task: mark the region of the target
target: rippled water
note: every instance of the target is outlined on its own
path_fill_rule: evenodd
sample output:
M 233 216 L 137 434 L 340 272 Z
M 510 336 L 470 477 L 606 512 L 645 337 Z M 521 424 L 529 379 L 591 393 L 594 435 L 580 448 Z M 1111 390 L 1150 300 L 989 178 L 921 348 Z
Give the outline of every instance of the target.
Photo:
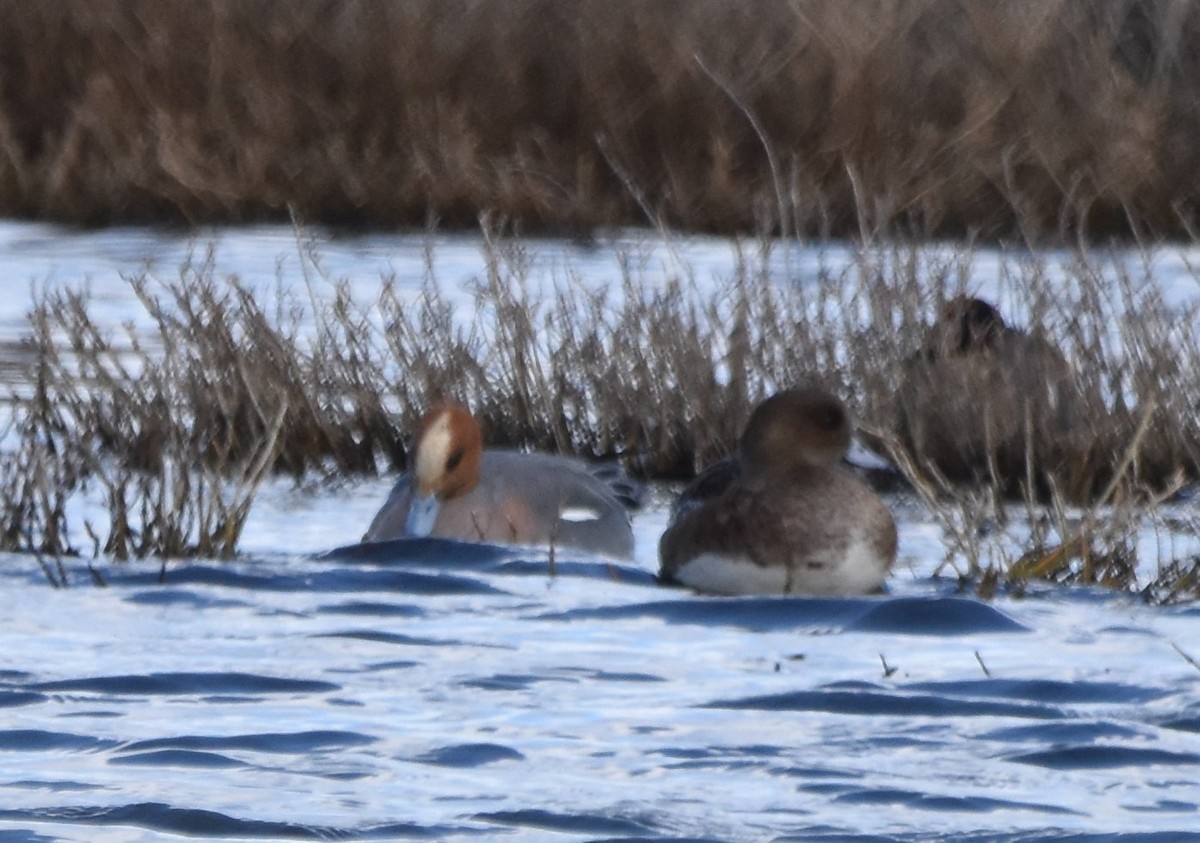
M 171 834 L 242 839 L 770 840 L 1091 839 L 1090 834 L 1125 832 L 1181 840 L 1200 820 L 1200 672 L 1175 650 L 1196 644 L 1200 613 L 1190 608 L 1152 609 L 1121 598 L 1078 592 L 983 604 L 929 578 L 898 576 L 887 596 L 851 599 L 713 599 L 655 585 L 648 564 L 615 565 L 599 560 L 549 560 L 534 554 L 428 540 L 307 556 L 254 555 L 235 564 L 178 563 L 105 569 L 106 588 L 93 587 L 85 570 L 71 573 L 75 587 L 52 592 L 28 559 L 4 559 L 0 606 L 7 652 L 0 676 L 0 839 L 136 840 Z M 651 512 L 638 525 L 647 540 L 662 513 Z
M 256 503 L 238 562 L 95 563 L 100 588 L 82 561 L 68 562 L 71 587 L 54 591 L 31 557 L 0 556 L 0 840 L 315 839 L 577 841 L 656 840 L 756 841 L 771 840 L 1200 840 L 1200 666 L 1200 608 L 1156 608 L 1097 591 L 1056 589 L 984 603 L 930 576 L 944 552 L 939 531 L 914 502 L 892 497 L 901 525 L 901 559 L 886 595 L 851 599 L 709 599 L 654 583 L 655 543 L 667 516 L 663 497 L 636 515 L 637 561 L 623 564 L 494 548 L 425 541 L 353 547 L 388 487 L 385 479 L 317 489 L 271 484 Z M 91 265 L 95 283 L 156 248 L 173 260 L 182 243 L 133 241 L 110 266 L 69 240 L 63 264 L 37 264 L 35 247 L 1 252 L 46 276 Z M 363 279 L 391 259 L 380 246 L 330 245 L 348 268 L 364 249 Z M 263 252 L 286 243 L 280 238 L 234 249 L 249 268 L 274 265 Z M 114 316 L 122 312 L 120 287 L 109 286 Z M 19 330 L 17 314 L 5 311 L 4 331 Z

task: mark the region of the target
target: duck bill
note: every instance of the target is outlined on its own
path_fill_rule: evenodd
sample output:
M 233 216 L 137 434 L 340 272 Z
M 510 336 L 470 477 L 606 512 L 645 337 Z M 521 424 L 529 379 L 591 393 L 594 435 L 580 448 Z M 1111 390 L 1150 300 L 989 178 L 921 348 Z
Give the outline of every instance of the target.
M 405 527 L 405 534 L 409 536 L 418 537 L 428 536 L 432 533 L 440 507 L 440 503 L 434 495 L 413 495 L 410 501 Z
M 871 470 L 896 472 L 896 468 L 891 462 L 866 446 L 856 436 L 851 439 L 851 445 L 842 460 L 853 467 Z

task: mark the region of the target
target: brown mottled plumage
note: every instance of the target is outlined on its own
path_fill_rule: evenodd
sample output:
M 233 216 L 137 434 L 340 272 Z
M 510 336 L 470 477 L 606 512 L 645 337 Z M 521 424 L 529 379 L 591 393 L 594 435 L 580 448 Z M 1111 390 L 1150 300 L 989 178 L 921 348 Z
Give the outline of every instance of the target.
M 1080 399 L 1074 373 L 1062 354 L 1047 339 L 1009 327 L 992 305 L 978 298 L 958 297 L 947 303 L 938 321 L 930 328 L 921 350 L 907 361 L 896 399 L 897 428 L 901 443 L 922 463 L 954 482 L 994 478 L 1004 490 L 1015 494 L 1028 476 L 1029 459 L 1036 475 L 1055 472 L 1081 444 L 1078 430 Z
M 704 474 L 684 492 L 660 544 L 660 576 L 707 592 L 752 594 L 771 593 L 849 594 L 876 591 L 883 583 L 897 552 L 897 537 L 893 518 L 880 498 L 837 465 L 850 443 L 850 425 L 846 410 L 836 397 L 821 389 L 809 388 L 784 391 L 762 402 L 753 413 L 741 439 L 735 463 Z

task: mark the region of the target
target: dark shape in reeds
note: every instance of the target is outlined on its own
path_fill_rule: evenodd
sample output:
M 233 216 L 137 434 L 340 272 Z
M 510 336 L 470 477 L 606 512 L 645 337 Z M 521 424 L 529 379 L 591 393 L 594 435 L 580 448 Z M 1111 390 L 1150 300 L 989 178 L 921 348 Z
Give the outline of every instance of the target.
M 961 295 L 948 302 L 926 336 L 921 349 L 906 362 L 895 402 L 897 435 L 920 469 L 930 470 L 951 483 L 990 482 L 1010 496 L 1046 492 L 1049 480 L 1062 481 L 1068 469 L 1083 454 L 1080 429 L 1082 400 L 1073 370 L 1059 349 L 1040 334 L 1024 332 L 1006 324 L 993 304 Z
M 756 406 L 742 434 L 735 463 L 724 462 L 684 491 L 674 517 L 659 543 L 661 577 L 707 592 L 730 594 L 860 594 L 880 589 L 897 554 L 897 533 L 891 513 L 878 497 L 837 465 L 850 445 L 851 427 L 846 407 L 829 391 L 810 387 L 779 392 Z

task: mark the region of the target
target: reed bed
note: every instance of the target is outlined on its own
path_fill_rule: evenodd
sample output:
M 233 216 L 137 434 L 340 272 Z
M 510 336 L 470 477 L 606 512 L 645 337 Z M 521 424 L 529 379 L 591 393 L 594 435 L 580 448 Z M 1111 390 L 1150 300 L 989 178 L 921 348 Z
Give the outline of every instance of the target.
M 771 240 L 742 242 L 734 276 L 697 282 L 686 265 L 664 280 L 646 280 L 628 260 L 618 284 L 602 288 L 563 269 L 547 281 L 521 244 L 486 230 L 481 240 L 487 269 L 472 285 L 473 312 L 456 309 L 431 260 L 423 290 L 404 289 L 385 277 L 370 300 L 356 299 L 350 282 L 321 275 L 319 255 L 310 255 L 308 281 L 263 292 L 215 271 L 211 253 L 199 254 L 173 278 L 144 274 L 127 279 L 147 317 L 120 328 L 96 321 L 85 293 L 53 288 L 41 290 L 31 312 L 25 388 L 13 396 L 13 446 L 0 461 L 1 547 L 53 558 L 87 552 L 115 557 L 231 556 L 259 484 L 272 473 L 334 477 L 392 472 L 405 467 L 409 431 L 432 401 L 453 396 L 473 407 L 490 443 L 619 460 L 631 474 L 653 480 L 682 480 L 731 450 L 753 404 L 782 385 L 816 381 L 844 396 L 860 423 L 862 435 L 897 463 L 898 481 L 943 525 L 949 569 L 983 589 L 1035 580 L 1146 586 L 1162 600 L 1200 597 L 1197 557 L 1139 555 L 1138 542 L 1148 529 L 1195 536 L 1200 526 L 1180 517 L 1171 500 L 1200 474 L 1195 307 L 1170 307 L 1147 279 L 1152 263 L 1129 251 L 1080 253 L 1065 261 L 1023 252 L 1004 256 L 998 268 L 1003 303 L 1061 346 L 1095 404 L 1088 408 L 1083 434 L 1091 444 L 1041 498 L 1032 484 L 1011 504 L 999 482 L 950 485 L 895 436 L 897 391 L 940 303 L 969 290 L 973 248 L 891 244 L 858 247 L 848 262 L 825 261 L 815 281 L 781 279 Z M 70 500 L 84 493 L 101 496 L 108 523 L 82 523 Z
M 1021 0 L 987 4 L 948 0 L 766 0 L 749 5 L 713 0 L 512 0 L 490 3 L 473 0 L 297 0 L 285 4 L 208 0 L 98 0 L 81 4 L 0 0 L 0 214 L 88 223 L 288 219 L 338 224 L 474 226 L 481 212 L 498 213 L 529 230 L 585 231 L 597 226 L 636 224 L 722 232 L 963 234 L 1012 237 L 1192 235 L 1200 196 L 1200 52 L 1200 8 L 1186 0 Z

